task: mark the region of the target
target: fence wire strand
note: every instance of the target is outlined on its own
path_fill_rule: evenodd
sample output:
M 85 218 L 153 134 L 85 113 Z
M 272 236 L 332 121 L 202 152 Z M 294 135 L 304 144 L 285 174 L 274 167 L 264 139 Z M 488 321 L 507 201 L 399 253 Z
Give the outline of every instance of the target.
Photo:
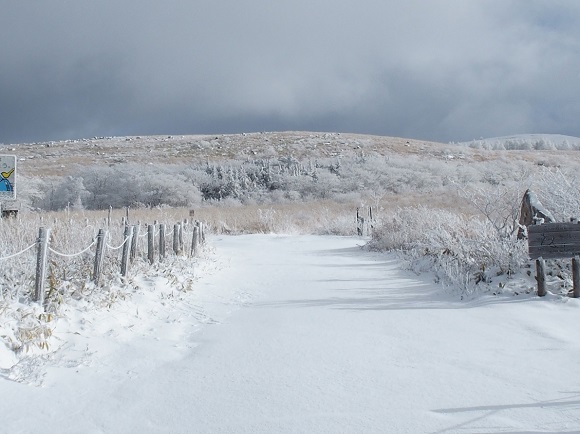
M 96 243 L 96 239 L 94 239 L 92 243 L 87 247 L 81 251 L 77 253 L 71 254 L 67 254 L 59 252 L 53 249 L 49 246 L 48 247 L 49 251 L 59 256 L 64 257 L 70 258 L 74 257 L 79 256 L 91 249 Z
M 127 242 L 131 237 L 129 236 L 130 237 L 126 237 L 120 246 L 116 247 L 114 247 L 110 246 L 107 242 L 106 246 L 108 249 L 113 250 L 118 250 L 122 248 Z
M 31 249 L 37 245 L 37 243 L 35 243 L 31 245 L 17 253 L 12 254 L 4 257 L 0 257 L 0 260 L 4 260 L 13 258 L 18 256 L 22 254 Z

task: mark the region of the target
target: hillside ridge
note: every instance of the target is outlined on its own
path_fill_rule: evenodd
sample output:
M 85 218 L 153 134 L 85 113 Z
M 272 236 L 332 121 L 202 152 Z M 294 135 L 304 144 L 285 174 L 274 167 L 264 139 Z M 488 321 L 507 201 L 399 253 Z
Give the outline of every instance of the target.
M 440 151 L 450 146 L 442 143 L 404 138 L 345 133 L 301 132 L 289 131 L 285 132 L 263 132 L 234 134 L 98 137 L 84 139 L 3 145 L 5 152 L 17 155 L 21 171 L 32 176 L 40 171 L 46 171 L 53 175 L 66 175 L 79 167 L 86 166 L 112 165 L 129 163 L 165 165 L 223 161 L 235 159 L 247 160 L 277 158 L 291 156 L 298 159 L 313 158 L 345 157 L 366 154 L 385 155 L 392 154 L 420 153 L 426 150 Z
M 421 158 L 449 159 L 460 158 L 470 162 L 497 158 L 507 150 L 505 143 L 519 143 L 527 137 L 542 140 L 541 144 L 553 144 L 545 139 L 549 135 L 532 135 L 508 136 L 461 143 L 444 143 L 408 138 L 349 133 L 286 131 L 282 132 L 262 132 L 231 134 L 189 135 L 168 135 L 105 137 L 57 141 L 3 145 L 3 152 L 17 155 L 20 174 L 27 176 L 37 176 L 42 173 L 51 176 L 66 176 L 88 166 L 113 166 L 121 164 L 180 165 L 204 162 L 222 162 L 230 160 L 244 160 L 275 159 L 283 157 L 291 157 L 298 160 L 368 156 L 412 155 Z M 545 154 L 534 151 L 554 150 L 554 146 L 537 149 L 532 146 L 529 155 L 519 153 L 517 159 L 544 158 Z M 551 135 L 571 143 L 572 137 Z M 575 160 L 578 156 L 574 148 L 568 148 Z

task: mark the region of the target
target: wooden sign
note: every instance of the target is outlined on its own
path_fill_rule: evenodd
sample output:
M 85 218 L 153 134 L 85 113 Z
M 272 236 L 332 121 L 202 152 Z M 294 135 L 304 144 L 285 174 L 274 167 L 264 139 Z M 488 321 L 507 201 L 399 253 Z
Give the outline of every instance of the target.
M 530 259 L 545 258 L 543 259 L 571 258 L 580 254 L 580 224 L 574 223 L 549 223 L 540 225 L 532 225 L 528 227 L 528 241 L 529 255 Z

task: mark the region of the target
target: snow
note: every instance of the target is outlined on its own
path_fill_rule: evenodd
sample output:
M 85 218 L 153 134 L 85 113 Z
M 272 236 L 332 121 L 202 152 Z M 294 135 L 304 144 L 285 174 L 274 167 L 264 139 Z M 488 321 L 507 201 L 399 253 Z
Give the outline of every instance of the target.
M 549 150 L 556 149 L 561 150 L 580 149 L 580 138 L 578 137 L 559 134 L 519 134 L 515 135 L 487 138 L 482 138 L 466 142 L 457 143 L 460 145 L 490 149 L 510 149 L 514 150 L 523 149 L 530 149 Z
M 580 432 L 580 393 L 576 373 L 580 367 L 580 341 L 575 330 L 580 314 L 579 300 L 550 295 L 542 299 L 532 296 L 481 296 L 467 302 L 445 292 L 428 277 L 403 271 L 396 257 L 360 249 L 361 238 L 320 236 L 247 235 L 211 237 L 216 252 L 199 266 L 191 292 L 173 292 L 167 279 L 140 279 L 140 290 L 125 300 L 119 300 L 107 310 L 86 311 L 82 316 L 74 312 L 59 321 L 53 336 L 63 344 L 55 353 L 24 359 L 11 369 L 0 370 L 0 393 L 3 398 L 1 432 L 88 433 L 328 433 L 349 432 L 435 433 Z

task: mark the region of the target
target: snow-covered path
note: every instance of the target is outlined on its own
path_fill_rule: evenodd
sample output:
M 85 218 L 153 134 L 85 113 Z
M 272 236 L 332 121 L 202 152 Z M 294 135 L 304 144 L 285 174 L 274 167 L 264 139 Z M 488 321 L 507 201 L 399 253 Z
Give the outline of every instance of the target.
M 196 302 L 204 317 L 183 342 L 171 337 L 168 328 L 161 328 L 120 343 L 115 351 L 94 354 L 88 366 L 51 368 L 42 388 L 1 381 L 0 392 L 5 400 L 0 432 L 121 433 L 479 433 L 580 432 L 580 339 L 576 330 L 580 321 L 580 304 L 575 300 L 487 297 L 468 303 L 440 294 L 442 290 L 424 279 L 401 271 L 395 258 L 362 251 L 353 237 L 265 236 L 216 237 L 211 242 L 229 266 L 196 282 Z

